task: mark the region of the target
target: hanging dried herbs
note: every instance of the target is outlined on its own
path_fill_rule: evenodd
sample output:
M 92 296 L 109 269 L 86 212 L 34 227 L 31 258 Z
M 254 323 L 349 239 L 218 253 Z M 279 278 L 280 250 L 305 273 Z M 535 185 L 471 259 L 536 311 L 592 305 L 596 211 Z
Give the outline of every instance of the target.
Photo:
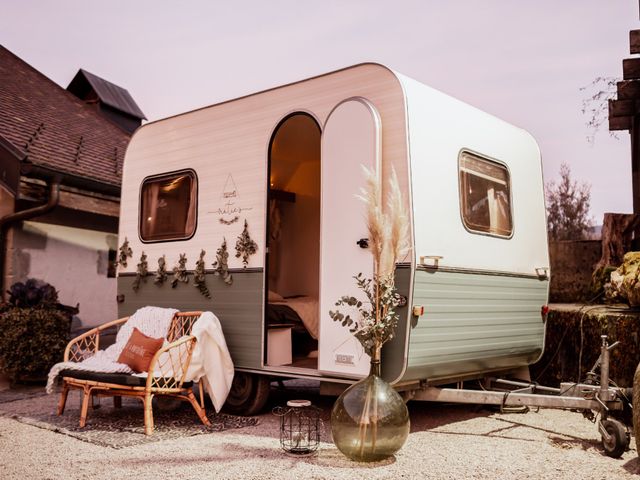
M 216 254 L 216 261 L 212 265 L 214 268 L 214 273 L 220 275 L 225 283 L 230 286 L 233 282 L 232 276 L 228 270 L 228 260 L 229 254 L 228 252 L 226 238 L 223 238 L 223 242 L 220 248 L 217 249 Z
M 236 250 L 236 258 L 242 257 L 242 261 L 245 269 L 248 265 L 248 261 L 249 257 L 257 252 L 258 247 L 256 243 L 250 236 L 248 230 L 248 224 L 245 218 L 243 233 L 238 237 L 235 248 Z
M 200 254 L 199 259 L 196 263 L 196 267 L 194 273 L 194 283 L 195 287 L 199 290 L 201 294 L 207 298 L 211 298 L 210 292 L 206 284 L 205 265 L 204 257 L 206 253 L 203 249 Z
M 127 237 L 125 237 L 123 244 L 119 248 L 119 253 L 118 264 L 126 268 L 127 266 L 127 258 L 132 256 L 132 250 L 129 245 Z
M 219 222 L 224 225 L 231 225 L 239 220 L 239 218 L 240 217 L 236 216 L 231 219 L 232 220 L 227 220 L 223 218 L 219 218 Z
M 186 254 L 180 254 L 179 260 L 177 265 L 173 269 L 173 279 L 171 284 L 172 288 L 176 288 L 179 282 L 188 283 L 189 279 L 188 280 L 188 275 L 186 267 L 187 257 L 186 259 Z
M 133 283 L 133 290 L 137 292 L 139 289 L 142 281 L 147 282 L 148 268 L 147 256 L 143 251 L 140 258 L 140 261 L 137 265 L 136 275 L 135 279 Z
M 166 268 L 166 259 L 164 255 L 158 259 L 158 268 L 155 274 L 154 284 L 158 285 L 162 285 L 166 281 L 168 274 Z

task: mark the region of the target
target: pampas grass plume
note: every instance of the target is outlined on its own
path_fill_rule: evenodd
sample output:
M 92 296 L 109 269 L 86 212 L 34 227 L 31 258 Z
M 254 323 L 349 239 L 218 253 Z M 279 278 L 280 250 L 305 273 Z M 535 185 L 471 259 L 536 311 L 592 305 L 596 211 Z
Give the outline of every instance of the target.
M 378 180 L 375 170 L 362 166 L 365 177 L 365 187 L 361 189 L 361 193 L 358 197 L 366 204 L 366 221 L 369 234 L 369 244 L 374 260 L 374 275 L 382 277 L 393 275 L 396 262 L 407 253 L 410 247 L 409 234 L 409 218 L 405 208 L 396 172 L 393 166 L 389 180 L 389 188 L 386 205 L 386 212 L 383 211 L 382 197 Z

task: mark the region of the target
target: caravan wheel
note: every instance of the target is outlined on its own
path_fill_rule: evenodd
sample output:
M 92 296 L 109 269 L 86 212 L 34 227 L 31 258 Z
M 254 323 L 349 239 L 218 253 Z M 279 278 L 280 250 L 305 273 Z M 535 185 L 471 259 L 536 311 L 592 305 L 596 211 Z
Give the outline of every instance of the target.
M 602 420 L 602 426 L 610 436 L 610 440 L 608 442 L 603 436 L 602 441 L 603 447 L 606 455 L 613 458 L 620 458 L 626 450 L 628 446 L 628 439 L 624 425 L 613 419 Z
M 268 376 L 254 374 L 245 372 L 236 372 L 234 378 L 224 409 L 228 412 L 234 414 L 250 416 L 259 413 L 265 405 L 269 397 L 270 383 Z

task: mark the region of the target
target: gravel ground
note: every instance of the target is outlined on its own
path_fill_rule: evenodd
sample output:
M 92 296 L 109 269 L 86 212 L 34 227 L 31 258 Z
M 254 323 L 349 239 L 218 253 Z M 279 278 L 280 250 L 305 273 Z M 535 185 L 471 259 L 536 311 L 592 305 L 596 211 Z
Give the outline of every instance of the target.
M 5 479 L 119 479 L 131 476 L 140 479 L 176 478 L 193 479 L 389 479 L 393 478 L 476 479 L 618 479 L 637 478 L 640 465 L 632 438 L 632 448 L 619 459 L 612 459 L 603 455 L 596 426 L 583 418 L 581 414 L 566 411 L 542 410 L 525 414 L 503 414 L 473 406 L 435 404 L 410 402 L 411 432 L 406 445 L 390 460 L 373 464 L 358 464 L 345 458 L 331 442 L 329 432 L 325 432 L 318 454 L 310 457 L 289 457 L 280 450 L 277 438 L 278 420 L 270 413 L 261 414 L 259 424 L 239 429 L 161 441 L 118 449 L 95 445 L 58 433 L 16 421 L 10 415 L 27 415 L 33 411 L 54 410 L 57 398 L 53 396 L 27 397 L 0 404 L 0 478 Z M 288 398 L 308 397 L 323 409 L 323 419 L 328 418 L 333 398 L 317 396 L 313 387 L 297 385 L 273 392 L 271 406 L 281 404 Z M 69 407 L 73 408 L 80 399 L 69 397 Z M 106 409 L 111 404 L 103 400 Z

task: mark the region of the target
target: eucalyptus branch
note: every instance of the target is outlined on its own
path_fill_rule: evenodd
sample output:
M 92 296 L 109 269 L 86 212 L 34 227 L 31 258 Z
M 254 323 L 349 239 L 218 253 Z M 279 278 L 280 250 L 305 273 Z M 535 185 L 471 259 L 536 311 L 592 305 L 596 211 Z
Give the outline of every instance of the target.
M 155 285 L 162 285 L 166 280 L 168 275 L 166 268 L 166 258 L 164 254 L 163 256 L 158 259 L 158 268 L 155 274 L 154 281 Z
M 211 295 L 209 290 L 206 284 L 206 279 L 205 264 L 204 257 L 206 253 L 203 249 L 200 254 L 199 259 L 196 263 L 196 267 L 194 271 L 194 285 L 200 292 L 204 296 L 210 299 Z
M 188 283 L 189 279 L 188 278 L 188 274 L 186 268 L 186 264 L 187 260 L 186 258 L 186 254 L 180 254 L 178 263 L 173 269 L 173 279 L 171 283 L 172 288 L 176 288 L 179 282 Z
M 229 254 L 228 252 L 226 238 L 223 238 L 223 242 L 221 246 L 217 249 L 216 254 L 216 259 L 212 265 L 214 269 L 214 273 L 221 276 L 223 280 L 227 285 L 231 285 L 233 282 L 233 276 L 229 273 L 228 264 L 228 260 Z
M 250 237 L 248 229 L 248 224 L 246 219 L 245 219 L 243 232 L 241 234 L 237 239 L 235 248 L 236 250 L 236 257 L 238 258 L 242 257 L 243 266 L 245 269 L 248 265 L 249 257 L 257 252 L 258 246 L 256 242 Z
M 128 239 L 125 237 L 123 244 L 119 247 L 119 251 L 118 262 L 122 267 L 127 267 L 127 259 L 132 257 L 132 249 L 130 248 Z
M 137 292 L 139 289 L 143 280 L 146 284 L 146 280 L 147 282 L 148 268 L 147 256 L 143 251 L 140 258 L 140 262 L 137 265 L 136 276 L 132 286 L 133 290 Z

